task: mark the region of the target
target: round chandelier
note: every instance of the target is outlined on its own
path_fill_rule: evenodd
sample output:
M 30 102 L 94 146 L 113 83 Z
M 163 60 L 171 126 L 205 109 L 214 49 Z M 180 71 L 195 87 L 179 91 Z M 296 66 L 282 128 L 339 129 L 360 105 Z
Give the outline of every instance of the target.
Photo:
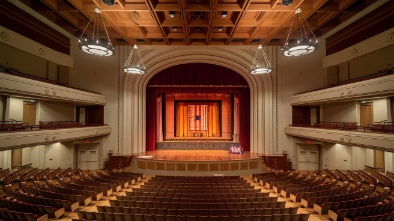
M 125 73 L 134 74 L 143 74 L 147 71 L 146 70 L 145 66 L 141 58 L 137 45 L 134 45 L 134 46 L 127 59 L 123 68 L 123 69 Z
M 281 51 L 282 54 L 286 56 L 298 56 L 308 54 L 314 51 L 318 48 L 318 41 L 308 24 L 302 16 L 300 7 L 295 12 L 289 32 L 285 43 Z M 297 16 L 300 25 L 299 26 L 299 32 L 300 36 L 299 37 L 296 41 L 290 42 L 289 39 L 293 25 L 294 21 Z M 308 37 L 307 30 L 309 30 L 312 36 L 311 38 Z
M 263 74 L 270 73 L 272 70 L 272 68 L 266 55 L 263 49 L 262 45 L 259 45 L 256 53 L 252 62 L 252 64 L 249 71 L 252 74 Z
M 99 56 L 110 56 L 114 54 L 115 53 L 115 49 L 111 42 L 106 28 L 104 24 L 104 21 L 101 15 L 101 10 L 97 8 L 96 7 L 95 12 L 89 21 L 82 34 L 78 41 L 78 47 L 83 51 L 89 54 L 91 54 Z M 83 37 L 89 25 L 92 21 L 93 20 L 94 20 L 92 37 Z M 107 39 L 103 38 L 100 38 L 99 33 L 99 23 L 101 22 L 106 34 Z

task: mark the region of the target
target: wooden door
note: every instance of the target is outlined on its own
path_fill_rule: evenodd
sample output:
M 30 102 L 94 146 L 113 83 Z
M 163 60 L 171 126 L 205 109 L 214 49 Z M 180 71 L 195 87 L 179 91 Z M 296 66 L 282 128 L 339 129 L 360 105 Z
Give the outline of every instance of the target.
M 377 168 L 382 168 L 384 172 L 385 170 L 385 162 L 384 151 L 378 150 L 374 150 L 374 167 Z
M 23 108 L 23 122 L 29 123 L 27 124 L 29 125 L 36 125 L 36 108 L 37 104 L 32 102 L 24 101 Z
M 11 153 L 11 168 L 17 167 L 21 167 L 22 165 L 22 149 L 18 148 L 20 149 L 13 149 Z
M 373 104 L 371 103 L 360 104 L 360 126 L 368 126 L 368 124 L 373 124 Z

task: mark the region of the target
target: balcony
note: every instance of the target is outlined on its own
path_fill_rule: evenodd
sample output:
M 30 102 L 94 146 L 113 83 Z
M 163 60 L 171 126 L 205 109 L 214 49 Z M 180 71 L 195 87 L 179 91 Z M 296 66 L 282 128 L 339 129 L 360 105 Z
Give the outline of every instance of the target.
M 352 100 L 368 98 L 379 97 L 386 97 L 394 95 L 394 75 L 392 74 L 386 76 L 369 79 L 332 87 L 322 89 L 304 93 L 295 95 L 290 98 L 290 102 L 292 106 L 299 105 L 308 105 L 325 103 L 330 102 L 336 102 Z
M 394 149 L 393 142 L 394 144 L 394 134 L 368 132 L 356 131 L 341 130 L 329 129 L 325 129 L 309 127 L 299 127 L 289 126 L 285 128 L 285 132 L 287 135 L 311 139 L 329 142 L 342 144 L 344 145 L 364 147 L 383 150 L 392 152 Z
M 103 95 L 96 93 L 70 87 L 63 86 L 55 84 L 48 82 L 38 80 L 34 78 L 29 78 L 7 73 L 0 72 L 0 94 L 4 94 L 16 96 L 20 96 L 35 99 L 47 99 L 59 101 L 90 105 L 106 105 L 106 99 Z
M 104 126 L 90 126 L 70 128 L 59 129 L 37 130 L 11 131 L 4 132 L 0 133 L 0 151 L 19 148 L 24 147 L 40 145 L 48 144 L 73 140 L 83 139 L 100 136 L 107 135 L 111 133 L 111 127 L 106 125 Z

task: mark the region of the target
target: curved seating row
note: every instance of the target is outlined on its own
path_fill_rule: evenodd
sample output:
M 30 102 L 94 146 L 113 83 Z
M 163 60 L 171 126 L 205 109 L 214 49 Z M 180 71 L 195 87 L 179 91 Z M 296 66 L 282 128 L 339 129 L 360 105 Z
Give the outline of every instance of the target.
M 87 212 L 83 215 L 79 216 L 79 219 L 73 219 L 73 221 L 81 221 L 86 220 L 93 221 L 91 220 L 106 221 L 223 221 L 221 220 L 230 221 L 307 221 L 310 214 L 284 214 L 262 215 L 230 215 L 216 216 L 180 215 L 173 215 L 151 214 L 134 214 L 112 213 Z

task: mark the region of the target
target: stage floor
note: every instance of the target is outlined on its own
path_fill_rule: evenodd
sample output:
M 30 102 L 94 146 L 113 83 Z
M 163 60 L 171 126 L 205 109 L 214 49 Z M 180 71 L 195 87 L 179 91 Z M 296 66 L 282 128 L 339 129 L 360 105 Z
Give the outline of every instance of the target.
M 138 154 L 137 158 L 139 156 L 143 158 L 146 156 L 153 156 L 149 158 L 153 160 L 176 161 L 219 161 L 240 160 L 244 160 L 262 158 L 256 153 L 251 153 L 248 151 L 246 151 L 242 154 L 231 154 L 226 150 L 158 150 L 154 151 L 148 151 L 144 153 Z

